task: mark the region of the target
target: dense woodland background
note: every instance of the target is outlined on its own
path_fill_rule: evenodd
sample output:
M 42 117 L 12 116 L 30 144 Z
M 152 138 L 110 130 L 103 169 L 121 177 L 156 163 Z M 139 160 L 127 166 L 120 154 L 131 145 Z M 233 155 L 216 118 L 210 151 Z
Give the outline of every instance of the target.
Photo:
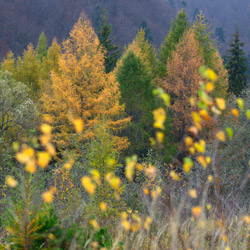
M 222 1 L 128 0 L 90 1 L 39 0 L 0 0 L 0 215 L 0 249 L 49 250 L 78 249 L 97 250 L 159 250 L 192 250 L 250 250 L 250 160 L 250 124 L 249 51 L 250 47 L 248 26 L 249 10 L 247 1 Z
M 235 26 L 238 25 L 242 40 L 246 43 L 245 50 L 248 54 L 250 47 L 248 42 L 250 39 L 250 29 L 246 27 L 246 23 L 250 23 L 250 16 L 249 1 L 245 0 L 222 0 L 218 1 L 214 0 L 188 0 L 184 1 L 178 0 L 140 0 L 136 1 L 130 0 L 71 0 L 0 0 L 0 58 L 3 58 L 10 49 L 16 54 L 20 54 L 27 46 L 29 42 L 36 44 L 40 33 L 44 32 L 50 44 L 54 36 L 61 42 L 68 36 L 69 32 L 79 17 L 80 13 L 84 10 L 95 25 L 102 9 L 106 8 L 109 15 L 109 20 L 113 27 L 113 32 L 116 43 L 121 46 L 132 41 L 136 34 L 138 28 L 143 21 L 146 21 L 148 26 L 152 33 L 153 43 L 158 47 L 164 39 L 170 27 L 171 21 L 182 7 L 186 7 L 189 19 L 193 20 L 195 15 L 202 10 L 211 23 L 212 27 L 216 32 L 219 44 L 223 53 L 225 52 L 225 42 L 229 42 L 234 30 Z

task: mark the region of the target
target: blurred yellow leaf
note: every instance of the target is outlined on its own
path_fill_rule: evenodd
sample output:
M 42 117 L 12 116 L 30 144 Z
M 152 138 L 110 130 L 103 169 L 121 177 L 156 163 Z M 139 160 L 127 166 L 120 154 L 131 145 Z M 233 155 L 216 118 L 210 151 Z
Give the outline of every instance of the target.
M 192 198 L 196 199 L 197 197 L 197 193 L 195 189 L 190 189 L 189 192 L 189 196 Z
M 216 138 L 221 141 L 224 142 L 226 141 L 226 137 L 224 131 L 220 131 L 216 133 Z
M 180 181 L 180 179 L 181 179 L 179 175 L 177 174 L 176 173 L 174 170 L 171 170 L 170 173 L 171 178 L 176 181 Z
M 40 128 L 41 132 L 44 134 L 51 134 L 52 128 L 50 125 L 46 124 L 42 124 Z
M 211 82 L 209 82 L 207 83 L 205 88 L 207 92 L 209 92 L 213 91 L 214 87 L 214 84 Z
M 202 208 L 200 206 L 196 206 L 192 208 L 192 214 L 195 215 L 193 216 L 197 218 L 200 217 L 200 216 L 202 212 Z
M 225 100 L 222 98 L 216 98 L 215 101 L 216 99 L 216 103 L 219 109 L 221 110 L 225 110 L 226 106 Z
M 45 168 L 47 167 L 51 159 L 50 153 L 41 151 L 37 153 L 37 162 L 40 167 L 44 169 Z
M 187 147 L 192 146 L 193 142 L 193 139 L 192 138 L 188 136 L 188 137 L 185 138 L 185 144 Z
M 204 157 L 205 156 L 200 155 L 197 157 L 197 161 L 201 164 L 203 168 L 206 168 L 207 167 L 207 163 Z
M 103 212 L 104 211 L 107 209 L 107 204 L 105 202 L 101 202 L 100 204 L 100 208 Z
M 74 128 L 77 133 L 81 133 L 83 131 L 84 125 L 83 120 L 79 118 L 74 120 L 73 121 Z
M 83 186 L 88 193 L 92 195 L 93 194 L 95 193 L 96 186 L 92 181 L 90 178 L 90 177 L 85 176 L 81 178 L 81 182 Z
M 232 111 L 231 111 L 233 116 L 237 118 L 238 116 L 239 118 L 239 113 L 238 109 L 232 109 Z
M 153 111 L 154 121 L 155 121 L 154 123 L 154 127 L 157 128 L 164 130 L 165 129 L 164 124 L 164 123 L 166 119 L 166 113 L 164 109 L 163 108 L 159 108 L 159 109 Z
M 158 143 L 163 143 L 164 139 L 164 133 L 162 132 L 156 132 L 156 138 Z
M 15 178 L 11 176 L 7 176 L 6 179 L 6 183 L 9 187 L 13 188 L 17 186 L 18 182 L 14 179 Z
M 212 70 L 211 69 L 207 69 L 205 72 L 205 77 L 214 82 L 215 81 L 216 81 L 218 77 L 217 77 L 216 73 Z

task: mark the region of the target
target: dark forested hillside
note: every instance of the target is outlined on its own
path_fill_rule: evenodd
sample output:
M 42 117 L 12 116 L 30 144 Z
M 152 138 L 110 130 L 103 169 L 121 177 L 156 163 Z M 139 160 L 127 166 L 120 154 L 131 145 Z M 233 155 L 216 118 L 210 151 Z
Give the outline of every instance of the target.
M 175 13 L 174 9 L 170 6 L 168 2 L 163 0 L 140 0 L 136 1 L 130 0 L 77 0 L 0 0 L 0 57 L 3 57 L 10 48 L 16 53 L 20 53 L 27 45 L 29 41 L 36 45 L 37 40 L 41 32 L 44 32 L 50 43 L 55 35 L 60 42 L 66 38 L 70 30 L 79 17 L 80 14 L 83 10 L 92 20 L 94 24 L 97 21 L 100 10 L 107 9 L 110 17 L 110 21 L 113 25 L 113 31 L 116 41 L 119 45 L 123 45 L 129 42 L 135 37 L 137 30 L 141 23 L 145 20 L 152 31 L 154 40 L 157 45 L 162 41 L 170 26 L 170 20 L 174 17 Z
M 16 54 L 22 52 L 29 42 L 31 42 L 36 45 L 40 32 L 44 32 L 50 43 L 55 35 L 60 42 L 67 37 L 69 31 L 78 18 L 83 9 L 91 19 L 94 24 L 98 22 L 98 17 L 105 8 L 109 14 L 109 20 L 113 25 L 113 33 L 116 43 L 122 46 L 132 41 L 140 24 L 145 20 L 151 31 L 154 44 L 158 47 L 163 40 L 169 29 L 171 21 L 180 8 L 186 7 L 189 19 L 193 19 L 196 14 L 201 10 L 207 16 L 211 23 L 223 53 L 226 48 L 226 44 L 230 39 L 236 25 L 238 24 L 241 37 L 246 44 L 250 38 L 250 28 L 245 27 L 250 21 L 249 1 L 245 0 L 205 0 L 140 0 L 136 1 L 130 0 L 49 0 L 0 0 L 0 59 L 4 56 L 9 49 L 13 50 Z M 250 45 L 245 47 L 247 53 L 250 49 Z

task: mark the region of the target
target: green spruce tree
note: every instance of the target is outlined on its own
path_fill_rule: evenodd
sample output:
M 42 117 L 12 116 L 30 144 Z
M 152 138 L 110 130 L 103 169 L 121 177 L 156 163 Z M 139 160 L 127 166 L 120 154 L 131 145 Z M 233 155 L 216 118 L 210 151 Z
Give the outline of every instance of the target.
M 172 22 L 170 30 L 162 45 L 161 46 L 159 53 L 159 58 L 158 73 L 161 78 L 167 75 L 166 65 L 168 60 L 171 56 L 173 51 L 175 50 L 176 46 L 186 30 L 189 28 L 189 24 L 187 20 L 187 16 L 184 8 L 178 14 L 174 22 Z
M 229 76 L 229 87 L 228 91 L 235 94 L 236 96 L 240 96 L 241 93 L 244 88 L 246 88 L 247 82 L 247 61 L 246 57 L 242 48 L 244 45 L 244 43 L 240 41 L 238 28 L 237 26 L 234 35 L 233 33 L 233 38 L 231 43 L 229 44 L 231 48 L 228 50 L 227 65 L 228 72 Z
M 45 56 L 45 59 L 47 55 L 47 51 L 48 45 L 47 40 L 45 35 L 44 32 L 42 32 L 38 40 L 38 43 L 36 48 L 37 58 L 40 59 L 41 62 Z
M 117 79 L 120 84 L 121 98 L 121 103 L 124 103 L 126 107 L 125 110 L 127 114 L 132 117 L 131 123 L 130 124 L 124 133 L 128 136 L 130 143 L 129 153 L 133 154 L 135 153 L 139 155 L 146 154 L 150 146 L 149 143 L 149 139 L 152 135 L 153 121 L 152 112 L 154 109 L 154 97 L 152 93 L 153 88 L 151 84 L 152 79 L 152 75 L 147 68 L 140 57 L 137 57 L 131 50 L 123 60 L 121 65 L 118 70 Z
M 115 45 L 110 37 L 112 30 L 112 25 L 108 23 L 108 18 L 107 14 L 104 14 L 103 19 L 103 23 L 100 28 L 98 35 L 100 42 L 100 43 L 104 50 L 105 56 L 105 65 L 106 73 L 108 73 L 112 71 L 116 65 L 116 63 L 118 59 L 120 56 L 120 52 L 119 47 Z

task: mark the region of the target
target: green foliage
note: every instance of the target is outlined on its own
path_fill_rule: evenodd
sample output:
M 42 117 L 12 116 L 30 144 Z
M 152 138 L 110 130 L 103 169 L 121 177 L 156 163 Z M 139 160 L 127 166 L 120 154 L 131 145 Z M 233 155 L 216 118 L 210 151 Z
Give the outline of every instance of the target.
M 38 40 L 38 43 L 36 49 L 37 57 L 41 62 L 45 56 L 46 59 L 47 55 L 47 51 L 48 45 L 46 37 L 44 33 L 45 32 L 42 32 Z
M 33 102 L 29 96 L 29 88 L 24 84 L 20 82 L 17 82 L 9 72 L 0 72 L 0 101 L 1 105 L 0 114 L 0 140 L 5 140 L 12 143 L 14 139 L 19 136 L 24 136 L 28 129 L 30 129 L 34 127 L 36 115 L 36 109 Z
M 208 21 L 204 15 L 200 12 L 200 14 L 196 16 L 196 20 L 194 23 L 192 28 L 195 34 L 195 38 L 198 40 L 200 48 L 200 52 L 205 62 L 205 66 L 211 69 L 217 74 L 218 78 L 216 82 L 215 83 L 215 89 L 212 94 L 215 98 L 219 96 L 225 98 L 227 94 L 228 84 L 228 75 L 218 50 L 216 47 L 216 40 L 212 38 L 213 33 L 214 33 Z
M 127 56 L 123 60 L 123 64 L 118 70 L 117 79 L 120 84 L 121 98 L 121 103 L 125 103 L 126 107 L 125 110 L 128 116 L 132 116 L 132 120 L 130 124 L 124 133 L 128 135 L 129 140 L 131 144 L 129 150 L 129 154 L 135 153 L 140 154 L 146 154 L 149 148 L 149 138 L 152 134 L 152 125 L 153 123 L 152 112 L 154 108 L 154 98 L 152 92 L 153 88 L 151 84 L 152 76 L 145 65 L 140 58 L 135 56 L 134 52 L 129 52 Z
M 102 20 L 102 24 L 98 33 L 99 41 L 100 39 L 100 45 L 103 47 L 105 56 L 105 65 L 106 73 L 107 73 L 111 72 L 114 68 L 118 59 L 120 56 L 120 51 L 118 46 L 116 46 L 110 38 L 110 36 L 112 32 L 112 25 L 108 23 L 108 18 L 107 14 L 103 16 Z
M 158 73 L 161 78 L 167 75 L 166 66 L 167 62 L 171 57 L 172 54 L 176 47 L 176 46 L 186 30 L 189 28 L 189 24 L 187 20 L 187 16 L 184 8 L 178 14 L 175 20 L 175 21 L 172 22 L 170 30 L 163 43 L 161 46 L 159 53 L 159 58 Z
M 49 48 L 47 53 L 47 57 L 43 57 L 42 70 L 42 78 L 46 80 L 48 80 L 50 76 L 51 71 L 58 73 L 59 69 L 59 64 L 58 59 L 59 61 L 59 56 L 61 55 L 62 51 L 61 47 L 57 42 L 56 38 L 54 38 L 52 44 Z
M 107 127 L 107 121 L 103 118 L 102 124 L 95 127 L 94 130 L 95 136 L 91 140 L 87 148 L 87 154 L 85 155 L 87 170 L 88 168 L 89 173 L 93 174 L 93 170 L 98 171 L 100 175 L 100 185 L 98 185 L 95 193 L 91 199 L 94 205 L 94 206 L 98 207 L 101 202 L 105 202 L 109 208 L 113 208 L 117 207 L 118 208 L 119 202 L 117 202 L 114 195 L 114 191 L 106 179 L 106 175 L 109 173 L 115 174 L 118 167 L 118 163 L 119 155 L 117 150 L 115 146 L 117 143 L 118 138 L 112 136 L 110 131 Z M 122 188 L 118 188 L 118 193 L 122 192 Z
M 24 57 L 18 57 L 18 59 L 16 67 L 16 79 L 21 82 L 25 83 L 30 89 L 31 90 L 31 94 L 35 97 L 38 93 L 40 88 L 39 82 L 40 74 L 41 61 L 37 58 L 36 53 L 32 44 L 29 44 L 27 48 L 28 49 L 24 51 L 23 56 Z
M 145 40 L 146 40 L 151 43 L 153 42 L 153 39 L 151 31 L 149 27 L 148 28 L 148 24 L 147 23 L 144 19 L 141 24 L 139 26 L 138 30 L 142 30 L 140 29 L 144 30 L 145 34 Z
M 228 91 L 235 94 L 237 96 L 239 96 L 244 88 L 246 88 L 247 82 L 247 73 L 246 75 L 247 69 L 247 61 L 246 57 L 242 48 L 244 45 L 244 43 L 240 41 L 238 28 L 236 28 L 234 35 L 233 33 L 233 38 L 231 44 L 230 42 L 230 47 L 231 47 L 228 51 L 227 63 L 226 65 L 228 70 L 229 78 L 229 87 Z
M 7 56 L 3 62 L 1 63 L 0 68 L 1 71 L 8 71 L 14 75 L 16 73 L 16 69 L 15 66 L 16 60 L 14 56 L 13 52 L 9 51 L 11 52 L 8 52 Z
M 202 51 L 205 62 L 205 65 L 210 68 L 214 68 L 210 66 L 212 66 L 214 62 L 213 61 L 213 55 L 216 51 L 216 50 L 215 46 L 216 42 L 215 40 L 211 38 L 213 31 L 205 16 L 200 11 L 199 15 L 196 16 L 196 20 L 193 25 L 193 30 L 195 34 L 196 39 L 198 40 Z

